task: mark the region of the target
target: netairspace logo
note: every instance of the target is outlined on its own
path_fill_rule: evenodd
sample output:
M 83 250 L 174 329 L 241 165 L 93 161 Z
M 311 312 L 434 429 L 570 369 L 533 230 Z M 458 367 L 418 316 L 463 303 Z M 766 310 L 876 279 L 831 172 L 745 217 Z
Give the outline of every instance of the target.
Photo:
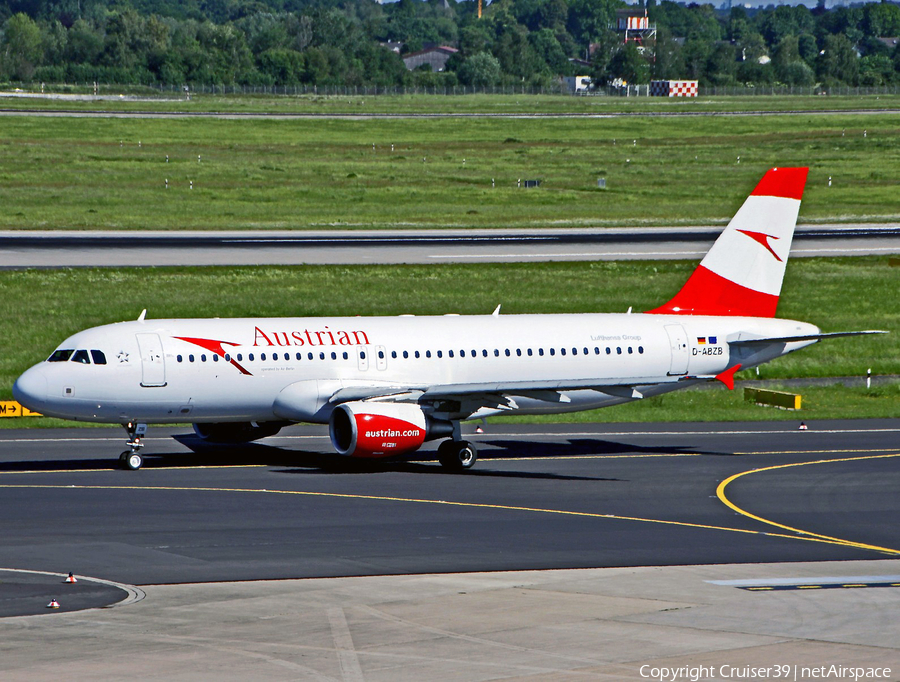
M 642 678 L 654 680 L 658 682 L 697 682 L 708 679 L 741 680 L 776 679 L 797 681 L 804 680 L 849 680 L 886 679 L 891 677 L 892 672 L 891 668 L 871 668 L 830 665 L 811 667 L 792 665 L 778 665 L 761 667 L 721 665 L 717 668 L 712 666 L 685 666 L 674 668 L 643 665 L 639 671 Z

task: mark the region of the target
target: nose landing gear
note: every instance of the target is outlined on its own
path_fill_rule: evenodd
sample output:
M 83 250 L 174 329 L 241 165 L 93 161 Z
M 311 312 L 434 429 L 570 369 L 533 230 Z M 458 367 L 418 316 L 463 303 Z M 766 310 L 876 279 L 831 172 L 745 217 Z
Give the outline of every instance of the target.
M 146 435 L 147 429 L 147 423 L 130 423 L 124 425 L 129 437 L 127 444 L 130 449 L 122 452 L 119 458 L 120 465 L 125 469 L 130 470 L 137 470 L 143 465 L 143 458 L 138 452 L 143 446 L 142 438 Z

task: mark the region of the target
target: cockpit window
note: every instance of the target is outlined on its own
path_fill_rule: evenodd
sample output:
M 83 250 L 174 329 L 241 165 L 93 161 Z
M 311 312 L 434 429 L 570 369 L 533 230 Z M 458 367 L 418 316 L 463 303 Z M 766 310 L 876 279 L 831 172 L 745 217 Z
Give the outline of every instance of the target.
M 98 350 L 91 350 L 90 353 L 94 364 L 99 365 L 103 365 L 107 364 L 105 355 L 102 351 Z
M 76 350 L 71 359 L 72 362 L 76 362 L 84 364 L 90 364 L 90 358 L 87 350 L 80 349 Z
M 69 360 L 74 351 L 71 349 L 59 349 L 54 351 L 47 361 L 50 362 L 64 362 Z

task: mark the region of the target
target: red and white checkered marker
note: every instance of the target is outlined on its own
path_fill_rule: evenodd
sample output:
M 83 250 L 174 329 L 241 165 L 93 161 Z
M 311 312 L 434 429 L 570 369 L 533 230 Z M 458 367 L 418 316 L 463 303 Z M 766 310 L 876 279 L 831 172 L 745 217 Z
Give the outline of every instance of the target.
M 650 87 L 650 96 L 675 97 L 698 97 L 698 81 L 694 80 L 656 80 L 651 82 Z

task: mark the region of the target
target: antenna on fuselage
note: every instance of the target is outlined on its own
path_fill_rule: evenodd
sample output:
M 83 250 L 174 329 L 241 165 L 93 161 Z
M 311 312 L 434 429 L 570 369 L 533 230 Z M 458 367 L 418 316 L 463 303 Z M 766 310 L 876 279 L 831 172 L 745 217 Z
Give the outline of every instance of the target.
M 496 317 L 499 316 L 500 311 L 502 304 L 498 304 L 498 305 L 494 310 L 491 315 Z
M 146 312 L 147 314 L 147 309 L 143 309 L 138 318 L 137 317 L 137 321 L 142 322 L 145 320 Z

